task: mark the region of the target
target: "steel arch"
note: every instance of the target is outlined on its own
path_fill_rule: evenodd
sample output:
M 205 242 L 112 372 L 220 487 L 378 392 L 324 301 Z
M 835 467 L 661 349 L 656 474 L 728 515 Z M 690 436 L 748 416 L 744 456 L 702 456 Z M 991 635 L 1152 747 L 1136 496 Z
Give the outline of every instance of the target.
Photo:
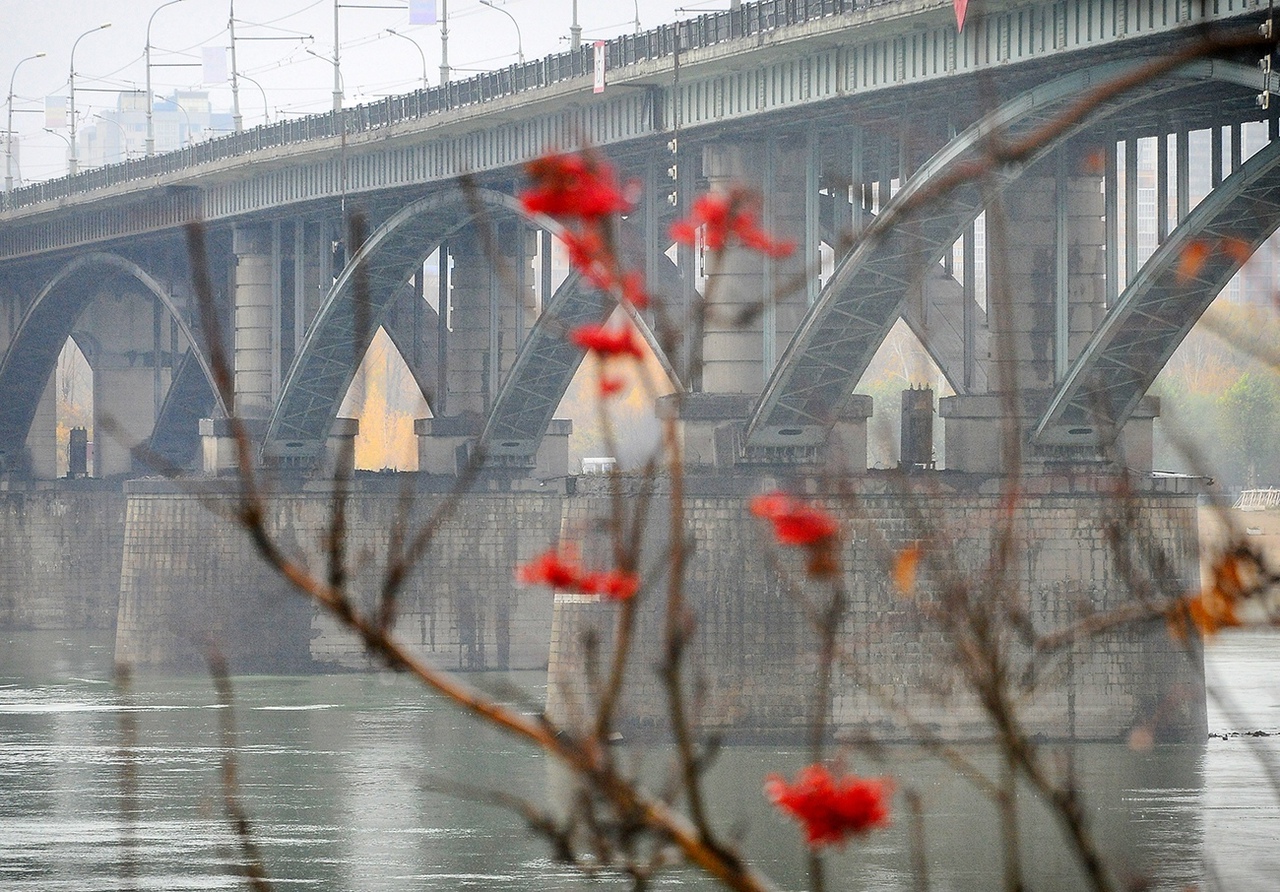
M 1035 428 L 1033 438 L 1038 445 L 1109 445 L 1179 344 L 1225 286 L 1263 242 L 1280 226 L 1280 142 L 1272 142 L 1213 190 L 1152 254 L 1073 364 Z M 1202 264 L 1191 274 L 1183 262 L 1186 250 L 1199 241 L 1207 250 Z
M 177 323 L 203 373 L 205 383 L 214 395 L 214 405 L 225 415 L 225 408 L 217 393 L 211 368 L 182 312 L 159 282 L 133 261 L 109 252 L 94 252 L 74 259 L 59 270 L 43 287 L 26 312 L 0 365 L 0 392 L 6 396 L 0 404 L 0 457 L 15 455 L 23 448 L 41 396 L 63 346 L 72 333 L 75 323 L 95 294 L 105 270 L 135 279 L 158 299 Z
M 600 324 L 611 314 L 616 304 L 612 295 L 593 288 L 584 288 L 576 271 L 565 279 L 532 328 L 498 394 L 485 425 L 480 441 L 485 456 L 529 458 L 534 456 L 558 406 L 584 357 L 583 351 L 567 341 L 565 334 L 577 326 L 590 323 Z M 681 390 L 680 380 L 641 316 L 632 307 L 626 306 L 629 316 L 647 340 L 674 385 Z M 657 268 L 667 274 L 661 283 L 649 283 L 651 289 L 674 293 L 679 280 L 675 264 L 663 257 Z
M 822 442 L 843 401 L 847 399 L 900 312 L 907 289 L 922 270 L 929 270 L 983 208 L 981 184 L 969 179 L 938 195 L 929 194 L 956 166 L 980 160 L 986 142 L 995 136 L 1014 143 L 1058 119 L 1085 90 L 1140 72 L 1149 60 L 1105 62 L 1036 87 L 1000 106 L 941 149 L 908 180 L 866 231 L 863 241 L 840 263 L 821 296 L 807 314 L 766 385 L 748 423 L 747 446 L 814 445 Z M 1086 116 L 1061 129 L 1025 162 L 993 172 L 997 188 L 1004 187 L 1059 144 L 1097 122 L 1133 104 L 1199 80 L 1224 81 L 1258 89 L 1260 76 L 1255 68 L 1211 59 L 1186 64 L 1139 91 L 1132 90 L 1102 99 Z M 1280 86 L 1280 76 L 1272 75 L 1272 90 Z
M 369 236 L 333 284 L 285 380 L 264 439 L 263 453 L 274 458 L 314 459 L 318 454 L 382 315 L 424 256 L 453 234 L 486 212 L 501 211 L 559 235 L 564 228 L 548 217 L 526 213 L 517 199 L 493 190 L 478 188 L 465 192 L 441 192 L 419 199 L 398 211 Z M 491 413 L 501 405 L 503 419 L 530 401 L 521 404 L 514 393 L 523 389 L 512 383 L 517 371 L 541 379 L 539 386 L 549 394 L 560 378 L 542 376 L 543 370 L 520 360 L 530 348 L 546 362 L 577 365 L 577 349 L 560 338 L 545 338 L 551 322 L 538 328 L 539 338 L 527 337 L 500 393 L 513 392 L 505 402 L 497 399 Z M 578 289 L 576 277 L 564 283 L 551 303 L 572 316 L 579 304 L 595 305 L 588 289 Z M 357 307 L 357 278 L 364 276 L 366 304 Z M 641 334 L 657 351 L 657 341 L 637 316 Z M 566 379 L 549 407 L 553 411 L 570 379 Z M 536 437 L 539 441 L 551 419 L 549 413 Z M 551 395 L 542 396 L 542 405 L 551 400 Z

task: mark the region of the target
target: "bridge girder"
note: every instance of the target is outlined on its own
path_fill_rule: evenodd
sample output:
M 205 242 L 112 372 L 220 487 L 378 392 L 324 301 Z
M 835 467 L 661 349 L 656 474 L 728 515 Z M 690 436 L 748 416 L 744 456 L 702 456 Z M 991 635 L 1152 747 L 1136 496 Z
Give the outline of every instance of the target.
M 164 306 L 188 343 L 216 409 L 225 416 L 226 409 L 217 393 L 211 368 L 182 310 L 174 301 L 168 290 L 138 264 L 115 253 L 94 252 L 77 257 L 63 266 L 46 282 L 28 308 L 0 364 L 0 392 L 6 395 L 0 403 L 0 463 L 22 450 L 35 415 L 39 401 L 65 342 L 72 334 L 77 320 L 89 305 L 106 275 L 118 275 L 137 282 Z
M 1068 139 L 1135 104 L 1196 81 L 1215 81 L 1241 85 L 1256 91 L 1260 80 L 1256 68 L 1214 60 L 1190 62 L 1136 89 L 1107 93 L 1104 86 L 1143 71 L 1151 60 L 1103 62 L 1036 87 L 1003 104 L 963 132 L 926 162 L 892 197 L 875 220 L 863 232 L 859 243 L 840 263 L 817 301 L 810 309 L 766 385 L 749 419 L 745 440 L 746 447 L 819 445 L 900 313 L 907 293 L 936 263 L 985 207 L 985 193 L 980 176 L 955 173 L 969 165 L 978 172 L 990 142 L 1029 147 L 1019 164 L 994 167 L 987 175 L 993 188 L 1002 189 Z M 1064 117 L 1090 88 L 1102 88 L 1096 99 L 1073 118 Z M 1280 88 L 1280 79 L 1273 75 L 1271 89 Z

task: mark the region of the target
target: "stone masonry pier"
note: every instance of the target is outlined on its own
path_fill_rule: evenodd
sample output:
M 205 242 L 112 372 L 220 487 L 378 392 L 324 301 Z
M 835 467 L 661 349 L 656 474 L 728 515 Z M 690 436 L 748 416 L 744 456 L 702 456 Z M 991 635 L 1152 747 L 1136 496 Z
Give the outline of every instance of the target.
M 840 498 L 826 503 L 843 521 L 840 561 L 849 602 L 839 644 L 853 670 L 839 673 L 828 712 L 840 732 L 910 737 L 904 715 L 950 740 L 988 736 L 986 726 L 948 657 L 950 645 L 927 614 L 959 580 L 972 598 L 1013 599 L 1037 633 L 1061 629 L 1094 612 L 1126 604 L 1132 596 L 1107 535 L 1114 523 L 1128 531 L 1130 556 L 1162 552 L 1170 590 L 1190 589 L 1198 579 L 1194 480 L 1147 479 L 1124 501 L 1116 497 L 1117 477 L 1050 475 L 1021 479 L 1019 500 L 1007 516 L 999 477 L 933 471 L 911 475 L 873 473 L 842 480 Z M 202 671 L 210 644 L 224 653 L 235 672 L 298 672 L 369 668 L 360 645 L 266 570 L 244 533 L 226 519 L 237 507 L 234 485 L 225 479 L 193 485 L 142 479 L 117 492 L 69 488 L 0 494 L 6 568 L 0 600 L 4 629 L 116 627 L 116 657 L 144 671 Z M 422 655 L 452 670 L 550 668 L 550 713 L 571 721 L 588 697 L 582 641 L 592 628 L 608 654 L 617 606 L 515 584 L 512 570 L 561 538 L 581 542 L 588 563 L 599 549 L 609 505 L 608 477 L 592 476 L 545 481 L 485 482 L 457 504 L 402 593 L 398 630 Z M 815 600 L 825 592 L 804 581 L 799 555 L 775 549 L 747 506 L 751 495 L 773 487 L 830 492 L 818 479 L 771 479 L 763 472 L 704 472 L 688 478 L 684 518 L 694 543 L 685 592 L 695 613 L 688 678 L 702 688 L 696 714 L 703 727 L 746 739 L 798 739 L 809 720 L 816 667 L 815 639 L 797 591 Z M 1083 640 L 1045 660 L 1026 679 L 1024 714 L 1032 730 L 1047 737 L 1118 738 L 1146 725 L 1162 740 L 1202 740 L 1206 714 L 1196 666 L 1159 621 Z M 347 553 L 353 565 L 352 592 L 365 610 L 372 604 L 393 531 L 405 509 L 405 484 L 416 487 L 406 521 L 415 528 L 450 499 L 444 477 L 357 474 L 348 503 Z M 665 722 L 656 666 L 661 650 L 669 503 L 665 481 L 659 481 L 645 536 L 647 579 L 625 710 L 630 730 L 658 732 Z M 268 497 L 268 524 L 287 550 L 322 569 L 332 493 L 327 485 L 295 482 Z M 914 598 L 899 593 L 888 571 L 894 555 L 917 544 L 924 548 Z M 1016 545 L 1004 574 L 986 575 L 1000 521 L 1009 516 Z M 1014 666 L 1028 663 L 1025 644 L 1011 633 L 1005 639 Z

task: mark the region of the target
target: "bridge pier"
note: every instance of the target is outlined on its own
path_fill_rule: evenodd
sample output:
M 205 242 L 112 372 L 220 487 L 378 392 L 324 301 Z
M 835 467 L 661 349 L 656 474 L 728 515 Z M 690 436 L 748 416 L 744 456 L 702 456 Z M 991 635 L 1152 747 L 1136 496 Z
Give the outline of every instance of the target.
M 1000 598 L 1022 610 L 1027 625 L 1042 633 L 1068 628 L 1082 618 L 1133 603 L 1130 582 L 1118 568 L 1114 548 L 1145 549 L 1150 535 L 1168 561 L 1159 585 L 1181 592 L 1198 583 L 1195 481 L 1142 481 L 1126 503 L 1145 532 L 1118 546 L 1108 538 L 1108 518 L 1114 516 L 1118 478 L 1104 474 L 1029 478 L 1020 498 L 1010 507 L 1000 481 L 978 475 L 931 475 L 921 480 L 872 473 L 849 481 L 840 496 L 843 533 L 838 555 L 847 602 L 838 639 L 841 655 L 831 696 L 822 707 L 836 734 L 884 740 L 918 740 L 921 727 L 947 741 L 988 740 L 995 735 L 984 710 L 959 675 L 955 642 L 935 620 L 962 596 L 990 605 L 985 569 L 999 567 Z M 686 644 L 685 676 L 698 704 L 694 719 L 704 731 L 739 740 L 802 740 L 813 717 L 819 651 L 812 616 L 827 589 L 804 583 L 803 556 L 776 550 L 748 508 L 751 495 L 778 483 L 766 477 L 694 471 L 684 483 L 685 530 L 695 537 L 683 590 L 697 618 Z M 1161 741 L 1200 743 L 1206 732 L 1205 703 L 1193 644 L 1176 640 L 1159 617 L 1076 641 L 1051 655 L 1034 653 L 1010 630 L 1006 652 L 1015 684 L 1021 721 L 1029 733 L 1051 739 L 1124 740 L 1137 728 Z M 555 598 L 548 686 L 548 714 L 571 724 L 593 714 L 596 692 L 588 680 L 588 647 L 597 666 L 612 658 L 617 605 L 566 593 Z M 620 715 L 625 733 L 666 735 L 668 714 L 662 677 L 664 580 L 656 580 L 639 610 Z M 582 478 L 566 510 L 567 528 L 590 530 L 608 515 L 610 494 L 605 482 Z M 892 556 L 907 548 L 923 549 L 920 574 L 906 597 L 891 573 Z M 667 545 L 666 505 L 651 509 L 645 545 L 659 550 Z M 1002 557 L 999 531 L 1009 523 L 1016 547 Z M 810 477 L 788 481 L 797 492 L 823 485 Z M 794 595 L 799 586 L 813 602 Z
M 866 470 L 866 420 L 872 414 L 870 397 L 850 400 L 834 424 L 826 445 L 756 447 L 748 452 L 743 442 L 743 426 L 755 401 L 819 291 L 820 143 L 815 135 L 782 134 L 761 140 L 721 140 L 703 148 L 703 171 L 712 192 L 725 194 L 742 185 L 760 192 L 760 222 L 768 233 L 798 242 L 791 257 L 777 258 L 737 246 L 705 259 L 704 327 L 694 353 L 700 360 L 694 392 L 660 400 L 658 414 L 680 419 L 685 460 L 689 465 L 728 467 L 741 463 L 810 464 L 824 459 L 855 474 Z
M 1102 177 L 1079 172 L 1085 161 L 1067 147 L 1048 162 L 1056 166 L 1050 175 L 1024 175 L 1002 195 L 999 207 L 988 211 L 987 242 L 989 348 L 987 393 L 949 396 L 938 401 L 944 423 L 947 469 L 981 473 L 1033 473 L 1047 462 L 1115 461 L 1135 471 L 1148 474 L 1152 467 L 1152 421 L 1158 414 L 1159 400 L 1145 399 L 1110 451 L 1095 442 L 1085 446 L 1044 448 L 1032 446 L 1028 437 L 1045 405 L 1105 316 L 1107 295 L 1107 200 Z M 1015 438 L 1019 449 L 1009 454 Z
M 235 411 L 242 419 L 268 418 L 274 406 L 279 384 L 279 363 L 278 322 L 280 306 L 280 291 L 278 238 L 274 239 L 272 224 L 238 226 L 234 229 L 232 250 L 234 261 L 233 295 L 233 329 Z
M 440 327 L 438 332 L 443 340 L 443 369 L 437 387 L 433 418 L 414 421 L 419 445 L 419 470 L 435 474 L 458 474 L 479 437 L 502 384 L 511 369 L 538 310 L 532 265 L 536 249 L 537 232 L 518 220 L 482 218 L 455 232 L 441 249 Z M 566 448 L 567 436 L 551 431 L 544 448 L 551 457 Z M 567 452 L 561 461 L 550 457 L 537 463 L 567 471 Z
M 27 472 L 36 480 L 51 480 L 57 476 L 57 418 L 56 373 L 50 375 L 47 385 L 41 394 L 25 444 L 28 458 Z
M 94 466 L 96 476 L 108 477 L 146 470 L 146 464 L 135 459 L 133 444 L 145 442 L 153 430 L 157 419 L 161 400 L 171 381 L 170 352 L 161 342 L 163 331 L 161 310 L 150 294 L 137 293 L 97 299 L 82 318 L 82 323 L 97 334 L 89 361 L 93 371 L 95 430 Z M 113 427 L 124 435 L 110 433 Z

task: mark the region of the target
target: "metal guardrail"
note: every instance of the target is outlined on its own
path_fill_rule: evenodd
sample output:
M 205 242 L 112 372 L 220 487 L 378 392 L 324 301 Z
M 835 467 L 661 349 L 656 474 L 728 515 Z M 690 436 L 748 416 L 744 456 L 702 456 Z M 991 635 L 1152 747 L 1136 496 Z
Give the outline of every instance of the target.
M 419 120 L 451 110 L 478 104 L 591 74 L 594 62 L 594 46 L 586 43 L 579 50 L 564 52 L 462 80 L 345 109 L 264 125 L 151 157 L 129 160 L 17 189 L 6 196 L 6 209 L 26 207 L 121 183 L 147 179 L 207 163 L 245 155 L 256 151 L 340 136 L 344 127 L 349 136 L 406 121 Z M 761 0 L 733 10 L 710 13 L 677 23 L 666 24 L 639 34 L 621 36 L 605 42 L 607 67 L 616 69 L 694 49 L 865 8 L 892 4 L 896 0 Z
M 1280 507 L 1280 489 L 1271 488 L 1255 489 L 1243 490 L 1232 507 L 1242 511 L 1260 511 Z

